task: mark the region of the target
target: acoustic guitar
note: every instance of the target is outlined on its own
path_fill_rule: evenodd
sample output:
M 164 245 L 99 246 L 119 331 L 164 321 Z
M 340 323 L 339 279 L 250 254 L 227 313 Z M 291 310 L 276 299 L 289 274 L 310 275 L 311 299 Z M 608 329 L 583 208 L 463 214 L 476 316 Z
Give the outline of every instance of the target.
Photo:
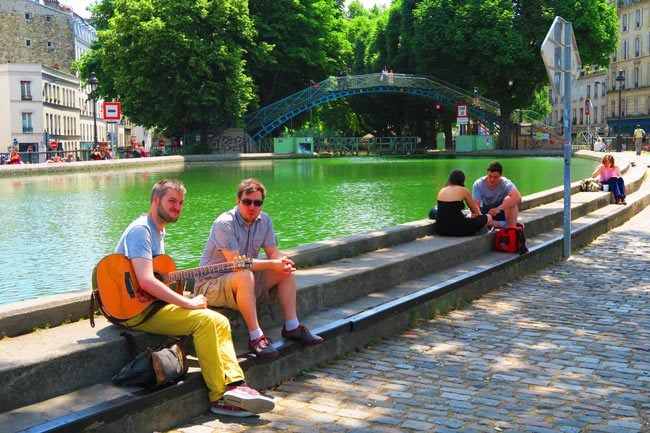
M 141 313 L 158 299 L 140 288 L 130 259 L 121 254 L 112 254 L 102 258 L 93 271 L 93 295 L 98 303 L 100 312 L 111 321 L 122 321 L 127 320 Z M 173 259 L 166 255 L 158 255 L 153 260 L 154 276 L 181 295 L 183 291 L 183 280 L 204 276 L 217 272 L 231 272 L 239 270 L 252 268 L 252 261 L 243 256 L 237 257 L 234 261 L 183 270 L 177 270 Z

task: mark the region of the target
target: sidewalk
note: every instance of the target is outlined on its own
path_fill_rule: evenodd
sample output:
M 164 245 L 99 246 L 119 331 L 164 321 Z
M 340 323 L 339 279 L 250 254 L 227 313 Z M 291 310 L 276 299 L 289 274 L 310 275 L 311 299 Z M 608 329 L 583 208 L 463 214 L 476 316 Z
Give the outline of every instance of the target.
M 491 292 L 472 304 L 430 321 L 390 339 L 383 340 L 326 366 L 310 371 L 266 393 L 276 399 L 276 410 L 258 417 L 239 419 L 206 415 L 185 426 L 171 431 L 189 433 L 262 431 L 313 432 L 394 432 L 415 431 L 438 432 L 617 432 L 650 432 L 650 257 L 647 252 L 650 241 L 650 207 L 623 225 L 605 234 L 569 258 Z

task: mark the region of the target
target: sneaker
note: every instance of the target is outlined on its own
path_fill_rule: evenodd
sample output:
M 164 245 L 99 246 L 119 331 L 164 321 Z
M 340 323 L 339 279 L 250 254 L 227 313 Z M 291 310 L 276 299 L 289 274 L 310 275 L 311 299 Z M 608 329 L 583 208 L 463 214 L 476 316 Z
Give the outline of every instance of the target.
M 213 413 L 220 415 L 230 416 L 237 417 L 246 417 L 253 416 L 254 414 L 240 407 L 228 405 L 223 399 L 219 400 L 211 403 L 210 410 Z
M 249 413 L 256 414 L 273 410 L 275 403 L 271 398 L 264 396 L 257 391 L 245 385 L 229 387 L 223 396 L 223 400 L 226 404 L 240 408 Z
M 272 345 L 273 341 L 263 335 L 256 340 L 249 340 L 248 347 L 256 356 L 266 358 L 271 358 L 278 357 L 279 353 Z
M 284 326 L 281 333 L 283 338 L 296 340 L 301 341 L 305 344 L 310 345 L 315 345 L 319 344 L 323 342 L 323 338 L 311 332 L 305 327 L 303 325 L 299 325 L 296 329 L 289 331 L 288 332 Z

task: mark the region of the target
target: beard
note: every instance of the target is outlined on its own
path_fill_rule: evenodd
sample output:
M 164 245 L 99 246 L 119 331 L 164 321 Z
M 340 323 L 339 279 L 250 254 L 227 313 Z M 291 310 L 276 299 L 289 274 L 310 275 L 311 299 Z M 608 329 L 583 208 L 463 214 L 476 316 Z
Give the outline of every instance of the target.
M 159 218 L 163 221 L 167 223 L 177 222 L 179 215 L 173 215 L 165 210 L 165 209 L 160 203 L 157 208 L 157 213 Z

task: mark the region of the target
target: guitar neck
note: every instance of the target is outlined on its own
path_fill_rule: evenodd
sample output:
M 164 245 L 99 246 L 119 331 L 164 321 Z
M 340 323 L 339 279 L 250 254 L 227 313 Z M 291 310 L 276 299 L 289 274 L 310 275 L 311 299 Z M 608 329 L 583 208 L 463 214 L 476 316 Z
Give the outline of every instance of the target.
M 202 277 L 215 272 L 230 272 L 234 270 L 235 266 L 232 262 L 225 262 L 227 263 L 222 263 L 200 267 L 176 271 L 162 274 L 162 282 L 168 283 L 173 281 L 184 280 L 191 278 Z

